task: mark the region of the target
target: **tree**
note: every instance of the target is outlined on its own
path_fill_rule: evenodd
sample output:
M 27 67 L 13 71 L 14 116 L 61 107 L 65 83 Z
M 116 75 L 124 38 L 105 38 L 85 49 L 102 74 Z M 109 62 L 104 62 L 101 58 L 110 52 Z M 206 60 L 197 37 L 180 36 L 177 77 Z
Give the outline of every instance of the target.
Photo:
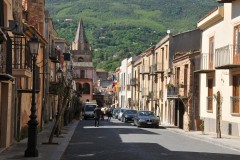
M 60 98 L 61 96 L 60 101 L 60 110 L 57 117 L 56 116 L 56 120 L 52 129 L 51 133 L 49 137 L 48 144 L 52 144 L 53 142 L 54 132 L 55 134 L 56 130 L 60 123 L 61 118 L 63 115 L 68 103 L 69 103 L 71 96 L 70 98 L 70 94 L 72 89 L 72 82 L 70 81 L 70 82 L 66 83 L 68 82 L 63 83 L 66 85 L 60 85 L 58 91 Z

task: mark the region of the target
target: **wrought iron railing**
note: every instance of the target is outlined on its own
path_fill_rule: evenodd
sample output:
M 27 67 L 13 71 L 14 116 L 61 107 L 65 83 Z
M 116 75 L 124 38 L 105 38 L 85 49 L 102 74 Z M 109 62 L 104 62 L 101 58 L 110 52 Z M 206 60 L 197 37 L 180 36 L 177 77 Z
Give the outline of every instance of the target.
M 138 79 L 136 78 L 131 78 L 130 83 L 130 85 L 135 86 L 138 84 Z
M 167 98 L 177 98 L 179 94 L 179 88 L 177 87 L 168 87 L 167 90 Z
M 214 62 L 214 56 L 213 54 L 205 53 L 201 53 L 201 54 L 197 56 L 194 58 L 195 66 L 195 71 L 206 70 L 213 70 L 214 68 L 214 64 L 213 66 Z
M 215 50 L 215 65 L 216 67 L 220 67 L 226 65 L 236 65 L 236 64 L 240 65 L 240 45 L 226 45 L 226 46 L 219 48 Z
M 12 43 L 12 48 L 13 52 L 12 57 L 12 68 L 15 69 L 25 69 L 31 71 L 32 71 L 32 57 L 30 53 L 29 48 L 27 46 L 27 42 L 25 37 L 17 36 L 13 36 L 15 37 L 11 37 Z

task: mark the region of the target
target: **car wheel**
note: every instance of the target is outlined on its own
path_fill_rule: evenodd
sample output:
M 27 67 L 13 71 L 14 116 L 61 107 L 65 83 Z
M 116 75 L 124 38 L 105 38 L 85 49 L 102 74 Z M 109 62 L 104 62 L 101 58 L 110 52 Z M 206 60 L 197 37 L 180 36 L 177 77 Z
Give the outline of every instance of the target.
M 142 126 L 138 123 L 137 122 L 137 127 L 141 127 Z
M 133 121 L 133 125 L 136 126 L 135 121 Z
M 127 123 L 128 122 L 126 118 L 124 118 L 124 122 Z

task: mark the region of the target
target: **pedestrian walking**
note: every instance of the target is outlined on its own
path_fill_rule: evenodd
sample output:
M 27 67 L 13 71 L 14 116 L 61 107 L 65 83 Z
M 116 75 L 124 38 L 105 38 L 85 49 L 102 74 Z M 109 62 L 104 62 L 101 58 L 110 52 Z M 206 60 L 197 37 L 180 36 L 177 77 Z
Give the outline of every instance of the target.
M 108 121 L 110 121 L 112 116 L 111 110 L 109 108 L 107 111 Z
M 97 106 L 94 110 L 94 117 L 95 123 L 95 127 L 99 127 L 99 121 L 101 114 L 101 109 Z

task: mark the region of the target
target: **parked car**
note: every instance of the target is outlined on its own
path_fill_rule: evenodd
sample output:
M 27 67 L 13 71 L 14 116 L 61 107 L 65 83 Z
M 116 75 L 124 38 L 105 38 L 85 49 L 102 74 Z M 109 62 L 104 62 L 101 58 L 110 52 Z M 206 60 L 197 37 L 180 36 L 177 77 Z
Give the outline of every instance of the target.
M 118 120 L 121 120 L 123 112 L 127 110 L 127 108 L 120 108 L 118 115 Z
M 133 110 L 129 109 L 130 110 L 125 110 L 127 111 L 123 112 L 121 120 L 123 121 L 121 122 L 125 122 L 125 123 L 129 121 L 133 121 L 133 119 L 136 115 L 137 114 L 137 110 Z
M 134 125 L 140 127 L 145 127 L 149 126 L 150 127 L 154 127 L 158 128 L 159 126 L 160 121 L 159 117 L 158 117 L 151 111 L 138 111 L 138 112 L 134 118 Z
M 113 118 L 118 119 L 119 108 L 115 108 L 114 110 L 113 108 L 112 114 Z

